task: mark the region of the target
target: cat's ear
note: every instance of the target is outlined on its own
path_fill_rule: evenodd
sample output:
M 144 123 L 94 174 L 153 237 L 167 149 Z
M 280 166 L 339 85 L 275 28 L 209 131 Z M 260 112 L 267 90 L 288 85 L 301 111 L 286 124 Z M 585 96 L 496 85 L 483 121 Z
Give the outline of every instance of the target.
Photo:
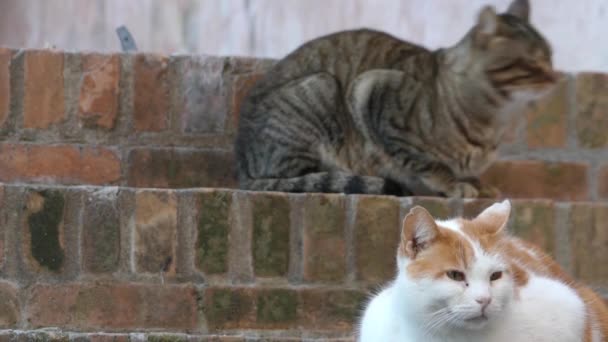
M 484 233 L 493 235 L 502 232 L 506 228 L 509 218 L 511 211 L 511 205 L 508 199 L 503 201 L 496 203 L 487 208 L 476 217 L 473 221 L 475 223 L 480 227 L 483 227 Z
M 428 247 L 439 235 L 439 231 L 434 219 L 428 211 L 420 206 L 416 206 L 410 210 L 404 219 L 402 229 L 401 237 L 400 252 L 410 259 L 414 259 L 418 253 Z
M 493 7 L 488 5 L 483 7 L 480 12 L 478 16 L 476 28 L 478 34 L 482 36 L 491 36 L 497 33 L 498 27 L 498 17 L 496 12 Z
M 525 21 L 529 21 L 530 11 L 530 5 L 529 0 L 514 0 L 510 5 L 506 12 L 507 13 L 519 18 Z

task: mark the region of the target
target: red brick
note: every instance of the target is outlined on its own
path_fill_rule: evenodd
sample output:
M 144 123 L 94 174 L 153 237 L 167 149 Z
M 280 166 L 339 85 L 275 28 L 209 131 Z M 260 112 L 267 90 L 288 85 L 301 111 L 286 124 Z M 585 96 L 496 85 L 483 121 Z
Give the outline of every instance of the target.
M 593 286 L 605 287 L 608 286 L 608 255 L 607 251 L 608 241 L 608 205 L 602 204 L 581 203 L 573 205 L 570 212 L 569 227 L 571 247 L 571 254 L 572 258 L 571 263 L 574 275 L 579 279 Z
M 0 282 L 0 328 L 17 328 L 17 324 L 19 321 L 20 314 L 19 311 L 19 303 L 17 295 L 17 289 L 8 283 Z
M 135 187 L 180 188 L 200 187 L 227 188 L 236 188 L 233 154 L 229 152 L 202 150 L 156 149 L 135 149 L 130 152 L 129 159 L 128 184 Z
M 495 186 L 501 191 L 503 196 L 514 198 L 547 198 L 559 200 L 584 200 L 588 198 L 588 188 L 587 165 L 582 163 L 527 161 L 497 161 L 482 176 L 482 182 Z
M 601 199 L 608 199 L 608 165 L 604 165 L 604 166 L 600 168 L 599 174 L 598 185 L 599 186 L 598 190 L 598 194 Z
M 161 328 L 169 331 L 173 330 L 192 329 L 197 326 L 197 295 L 195 289 L 189 286 L 163 285 L 97 284 L 68 284 L 50 285 L 46 284 L 34 286 L 26 304 L 27 320 L 30 326 L 35 328 L 52 326 L 67 329 L 89 330 L 100 329 L 107 331 L 113 331 L 139 328 L 144 329 Z
M 78 114 L 84 125 L 90 127 L 101 127 L 107 129 L 113 128 L 116 120 L 118 109 L 119 86 L 120 74 L 120 59 L 118 55 L 87 54 L 82 56 L 83 62 L 83 75 L 79 99 L 79 110 Z
M 344 230 L 346 219 L 346 212 L 344 196 L 326 195 L 309 195 L 305 204 L 303 249 L 304 277 L 305 281 L 339 282 L 343 280 L 346 274 L 346 248 Z
M 242 103 L 255 83 L 265 74 L 261 73 L 253 73 L 249 74 L 237 75 L 234 77 L 231 92 L 231 99 L 230 120 L 228 124 L 228 130 L 232 132 L 236 131 L 238 124 L 238 120 L 240 113 Z
M 0 48 L 0 128 L 7 119 L 10 108 L 11 91 L 10 86 L 10 66 L 13 53 L 10 49 Z
M 119 181 L 121 176 L 120 161 L 115 152 L 104 148 L 86 147 L 79 147 L 67 145 L 57 146 L 28 145 L 3 143 L 5 144 L 0 144 L 0 181 L 9 182 L 17 182 L 21 181 L 32 182 L 70 184 L 111 184 Z
M 64 99 L 64 80 L 63 76 L 64 60 L 64 55 L 58 52 L 43 50 L 45 51 L 29 51 L 25 53 L 24 62 L 24 89 L 23 126 L 26 128 L 33 128 L 44 129 L 52 125 L 60 122 L 66 119 L 66 115 Z
M 591 148 L 600 148 L 608 146 L 608 115 L 608 75 L 604 74 L 586 73 L 577 75 L 576 86 L 577 111 L 576 128 L 580 147 Z
M 136 270 L 139 272 L 146 272 L 156 274 L 163 272 L 171 275 L 175 274 L 175 269 L 177 242 L 177 200 L 174 192 L 164 192 L 138 191 L 135 198 L 136 202 L 135 215 L 135 252 Z
M 355 227 L 355 251 L 357 278 L 370 283 L 384 283 L 394 277 L 396 268 L 395 259 L 400 236 L 399 207 L 399 202 L 393 198 L 365 196 L 358 199 L 356 210 Z
M 168 116 L 170 103 L 168 77 L 168 57 L 160 55 L 152 55 L 138 54 L 135 59 L 134 70 L 134 95 L 133 124 L 136 131 L 162 131 L 168 128 L 169 119 Z
M 567 115 L 571 106 L 568 86 L 569 84 L 568 79 L 564 79 L 556 85 L 557 86 L 542 98 L 529 105 L 527 112 L 527 143 L 530 148 L 557 148 L 564 147 L 566 142 L 567 128 Z

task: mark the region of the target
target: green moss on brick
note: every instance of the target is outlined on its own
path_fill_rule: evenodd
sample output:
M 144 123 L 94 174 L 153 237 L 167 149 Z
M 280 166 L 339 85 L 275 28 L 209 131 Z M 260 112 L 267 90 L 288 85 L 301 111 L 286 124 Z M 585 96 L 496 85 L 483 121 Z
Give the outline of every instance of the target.
M 257 302 L 257 319 L 258 323 L 283 323 L 293 321 L 297 318 L 298 301 L 297 292 L 290 290 L 284 290 L 279 289 L 275 290 L 271 290 L 263 291 L 259 294 Z
M 326 298 L 326 302 L 327 316 L 331 317 L 338 320 L 342 320 L 350 322 L 355 322 L 356 318 L 360 315 L 364 307 L 367 297 L 364 293 L 356 291 L 331 291 Z
M 261 276 L 283 276 L 287 273 L 289 261 L 289 241 L 290 219 L 289 215 L 290 207 L 287 197 L 278 195 L 257 195 L 253 201 L 253 246 L 254 266 L 256 275 Z
M 96 273 L 110 272 L 114 271 L 118 268 L 120 251 L 120 228 L 118 214 L 114 202 L 100 202 L 86 208 L 84 231 L 84 247 L 83 256 L 87 270 Z
M 213 192 L 201 194 L 199 207 L 198 234 L 196 245 L 197 251 L 197 263 L 200 269 L 208 274 L 226 273 L 227 269 L 228 241 L 228 236 L 230 228 L 230 211 L 232 200 L 231 193 L 227 192 Z
M 43 191 L 38 194 L 44 199 L 42 209 L 37 212 L 29 214 L 28 223 L 30 235 L 31 249 L 31 253 L 34 259 L 41 265 L 52 271 L 59 271 L 63 265 L 64 257 L 64 252 L 60 244 L 60 231 L 59 231 L 63 216 L 65 202 L 63 194 L 57 191 Z
M 206 292 L 203 310 L 205 316 L 210 325 L 217 329 L 221 329 L 226 326 L 230 325 L 234 326 L 238 326 L 238 322 L 244 318 L 251 309 L 252 305 L 251 299 L 245 291 L 234 289 L 213 289 Z

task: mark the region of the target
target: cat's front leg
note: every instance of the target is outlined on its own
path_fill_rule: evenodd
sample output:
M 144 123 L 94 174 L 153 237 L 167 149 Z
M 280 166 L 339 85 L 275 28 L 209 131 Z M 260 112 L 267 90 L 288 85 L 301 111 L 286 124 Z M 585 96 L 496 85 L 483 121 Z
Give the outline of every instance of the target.
M 433 194 L 454 198 L 475 198 L 479 197 L 480 189 L 477 182 L 472 179 L 459 179 L 449 167 L 442 163 L 421 158 L 406 158 L 401 165 L 401 173 L 407 169 L 406 173 L 420 180 L 426 188 L 428 188 Z M 408 180 L 403 180 L 406 184 Z
M 476 177 L 467 177 L 465 178 L 461 178 L 460 181 L 468 183 L 473 184 L 478 191 L 479 192 L 478 197 L 481 198 L 498 198 L 502 195 L 500 190 L 496 187 L 490 184 L 482 183 L 480 179 Z

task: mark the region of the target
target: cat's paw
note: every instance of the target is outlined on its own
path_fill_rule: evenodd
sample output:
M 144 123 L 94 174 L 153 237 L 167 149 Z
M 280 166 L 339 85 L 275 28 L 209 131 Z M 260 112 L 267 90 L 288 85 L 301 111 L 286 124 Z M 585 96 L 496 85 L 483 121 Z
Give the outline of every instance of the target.
M 452 187 L 447 193 L 447 197 L 456 198 L 477 198 L 479 195 L 479 190 L 473 184 L 466 182 L 456 182 Z
M 502 193 L 501 192 L 498 188 L 491 185 L 490 185 L 485 184 L 480 187 L 478 197 L 481 198 L 497 198 L 501 197 Z

